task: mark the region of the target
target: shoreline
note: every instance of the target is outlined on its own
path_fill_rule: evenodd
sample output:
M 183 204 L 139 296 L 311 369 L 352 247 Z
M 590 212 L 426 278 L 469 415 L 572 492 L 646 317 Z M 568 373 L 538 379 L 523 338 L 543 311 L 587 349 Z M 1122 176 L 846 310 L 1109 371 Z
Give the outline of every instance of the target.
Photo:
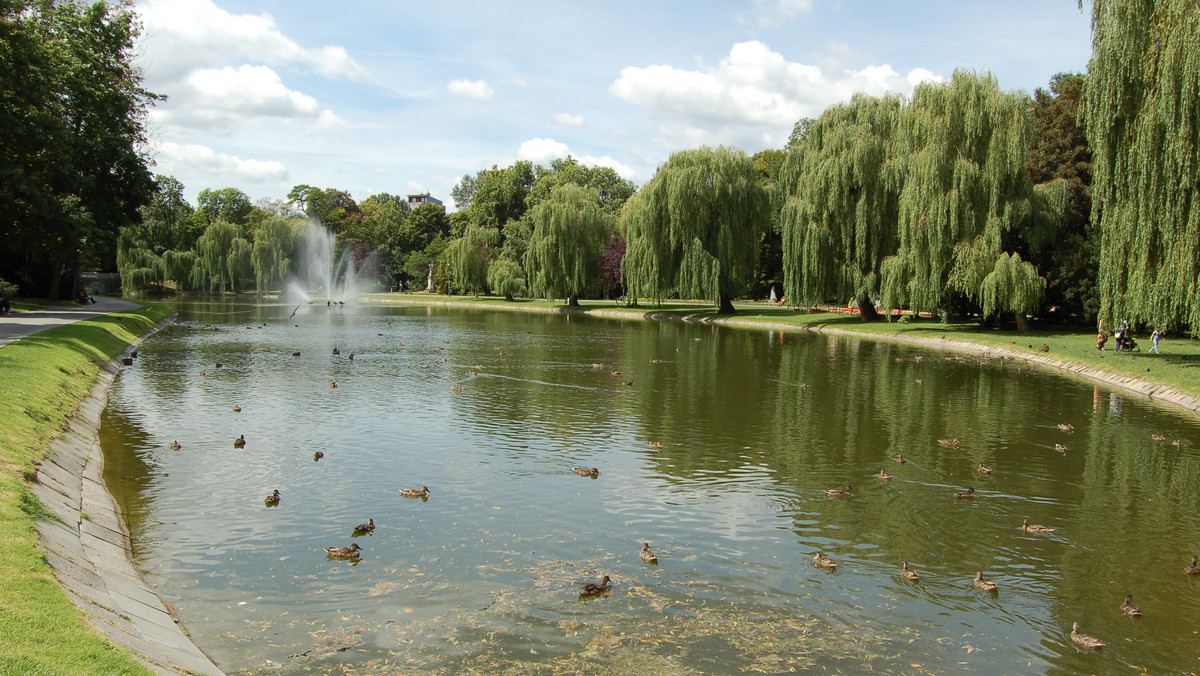
M 1040 353 L 1033 354 L 1009 348 L 964 340 L 859 331 L 816 325 L 801 325 L 735 316 L 731 317 L 698 317 L 659 312 L 652 310 L 640 311 L 582 307 L 576 308 L 566 307 L 521 306 L 503 302 L 485 302 L 465 300 L 439 300 L 435 297 L 410 299 L 390 296 L 384 297 L 360 297 L 359 302 L 368 305 L 413 305 L 570 314 L 574 313 L 604 318 L 643 321 L 671 321 L 722 326 L 730 328 L 781 331 L 801 331 L 836 336 L 889 342 L 959 353 L 981 355 L 993 358 L 1017 359 L 1091 382 L 1145 397 L 1152 402 L 1200 418 L 1200 398 L 1187 392 L 1132 376 L 1118 374 L 1075 361 L 1053 357 Z

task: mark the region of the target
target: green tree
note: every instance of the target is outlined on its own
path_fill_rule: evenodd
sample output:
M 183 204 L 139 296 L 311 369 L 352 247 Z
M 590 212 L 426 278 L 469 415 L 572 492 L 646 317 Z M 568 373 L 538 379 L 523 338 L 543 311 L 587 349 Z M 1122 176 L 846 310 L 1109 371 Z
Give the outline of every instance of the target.
M 475 175 L 464 174 L 462 178 L 451 190 L 451 197 L 454 203 L 456 209 L 460 211 L 468 209 L 471 205 L 474 197 L 478 178 L 483 172 L 482 170 Z
M 863 321 L 876 319 L 874 298 L 879 294 L 879 274 L 884 258 L 896 252 L 896 235 L 898 183 L 892 160 L 892 138 L 904 103 L 899 96 L 875 97 L 857 93 L 848 103 L 831 106 L 817 119 L 807 125 L 805 137 L 790 149 L 782 173 L 782 190 L 785 200 L 781 215 L 785 296 L 798 305 L 824 302 L 833 299 L 840 303 L 857 299 Z
M 1127 318 L 1200 334 L 1200 199 L 1200 163 L 1196 159 L 1200 134 L 1200 44 L 1200 6 L 1189 0 L 1094 0 L 1092 14 L 1093 51 L 1087 84 L 1086 130 L 1094 156 L 1093 218 L 1101 234 L 1099 281 L 1102 293 L 1100 315 L 1105 319 Z
M 527 209 L 526 199 L 535 179 L 534 167 L 530 161 L 519 161 L 501 170 L 494 165 L 491 169 L 480 172 L 475 181 L 475 188 L 470 207 L 470 219 L 473 224 L 498 228 L 510 221 L 519 218 Z
M 288 274 L 296 250 L 298 224 L 291 219 L 280 216 L 272 216 L 263 221 L 252 246 L 251 261 L 254 270 L 257 294 L 261 295 Z
M 141 207 L 141 223 L 138 229 L 150 248 L 157 253 L 170 249 L 191 249 L 200 233 L 194 233 L 192 216 L 194 209 L 183 195 L 184 185 L 172 176 L 159 175 L 154 178 L 155 188 L 148 202 Z
M 489 264 L 487 276 L 487 284 L 495 293 L 504 295 L 506 301 L 513 302 L 515 294 L 524 294 L 526 287 L 526 282 L 522 266 L 515 261 L 502 256 L 494 260 Z
M 553 159 L 550 167 L 537 167 L 535 180 L 526 198 L 526 205 L 530 210 L 549 197 L 552 192 L 560 185 L 569 184 L 595 189 L 599 197 L 601 208 L 606 212 L 614 215 L 618 214 L 625 201 L 635 192 L 635 186 L 631 181 L 621 178 L 613 168 L 601 166 L 588 167 L 579 163 L 573 156 Z
M 463 292 L 471 291 L 477 298 L 480 289 L 486 290 L 488 268 L 495 255 L 495 250 L 499 245 L 499 232 L 496 228 L 473 225 L 467 228 L 463 236 L 450 242 L 445 251 L 445 259 L 450 270 L 450 278 L 456 289 Z
M 565 298 L 568 305 L 578 306 L 578 298 L 598 272 L 598 261 L 614 224 L 612 217 L 604 212 L 598 190 L 567 183 L 554 188 L 548 197 L 531 210 L 529 215 L 533 228 L 524 260 L 525 269 L 532 280 L 530 286 L 533 293 L 549 298 Z
M 769 222 L 769 198 L 753 161 L 738 149 L 704 147 L 672 154 L 647 185 L 627 202 L 620 221 L 627 246 L 621 269 L 632 294 L 659 297 L 673 285 L 685 294 L 714 299 L 721 314 L 733 313 L 732 294 L 752 279 L 757 260 L 760 235 Z
M 197 242 L 197 259 L 192 272 L 192 287 L 204 289 L 209 292 L 224 293 L 227 284 L 231 282 L 229 261 L 234 249 L 234 239 L 241 239 L 239 227 L 222 219 L 211 222 Z
M 199 217 L 206 225 L 218 220 L 240 226 L 245 226 L 251 223 L 256 208 L 247 194 L 236 188 L 228 187 L 219 189 L 204 189 L 198 194 L 196 212 Z

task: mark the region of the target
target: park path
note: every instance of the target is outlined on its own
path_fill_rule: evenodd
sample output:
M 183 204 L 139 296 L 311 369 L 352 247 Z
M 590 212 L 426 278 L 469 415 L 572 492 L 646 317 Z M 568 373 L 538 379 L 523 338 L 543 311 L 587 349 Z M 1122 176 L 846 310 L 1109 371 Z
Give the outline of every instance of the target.
M 114 312 L 135 309 L 139 305 L 125 300 L 95 296 L 97 303 L 84 305 L 80 304 L 57 306 L 41 310 L 27 311 L 12 315 L 0 315 L 0 347 L 42 331 L 82 320 L 105 315 Z

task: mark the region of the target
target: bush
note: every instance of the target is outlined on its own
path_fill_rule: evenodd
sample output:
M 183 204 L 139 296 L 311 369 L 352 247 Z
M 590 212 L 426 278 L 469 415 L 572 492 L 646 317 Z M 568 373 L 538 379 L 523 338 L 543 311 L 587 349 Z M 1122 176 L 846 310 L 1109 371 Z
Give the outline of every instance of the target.
M 6 297 L 11 298 L 16 296 L 19 290 L 18 285 L 7 282 L 0 277 L 0 297 Z

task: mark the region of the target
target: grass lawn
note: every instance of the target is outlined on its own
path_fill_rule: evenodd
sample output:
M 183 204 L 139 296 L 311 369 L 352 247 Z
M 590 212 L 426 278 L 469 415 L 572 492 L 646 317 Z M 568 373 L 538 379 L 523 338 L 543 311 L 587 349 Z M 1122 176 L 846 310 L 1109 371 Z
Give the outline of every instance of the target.
M 147 674 L 152 673 L 123 649 L 112 645 L 88 623 L 59 586 L 37 543 L 35 520 L 42 508 L 27 485 L 50 443 L 93 386 L 102 365 L 151 328 L 169 312 L 162 306 L 150 306 L 66 325 L 22 339 L 0 349 L 0 674 Z
M 1120 375 L 1139 378 L 1200 397 L 1200 341 L 1181 336 L 1167 336 L 1160 345 L 1161 354 L 1147 354 L 1150 347 L 1149 333 L 1135 337 L 1141 350 L 1128 355 L 1115 353 L 1115 343 L 1111 338 L 1104 352 L 1096 351 L 1096 331 L 1053 329 L 1031 331 L 1023 334 L 1013 330 L 988 330 L 975 323 L 946 324 L 926 318 L 863 323 L 857 314 L 802 311 L 760 303 L 736 303 L 737 314 L 731 317 L 718 315 L 711 303 L 670 301 L 660 306 L 643 301 L 640 307 L 628 307 L 613 301 L 581 301 L 580 311 L 591 312 L 602 311 L 606 316 L 627 315 L 632 319 L 647 319 L 653 316 L 692 320 L 718 320 L 730 326 L 763 322 L 784 326 L 876 335 L 882 338 L 904 336 L 934 340 L 946 339 L 976 343 L 990 347 L 1004 347 L 1038 356 L 1043 343 L 1050 348 L 1048 356 Z M 474 305 L 499 309 L 532 310 L 567 309 L 560 301 L 522 300 L 507 302 L 500 296 L 449 296 L 389 293 L 367 295 L 368 302 L 436 303 Z

